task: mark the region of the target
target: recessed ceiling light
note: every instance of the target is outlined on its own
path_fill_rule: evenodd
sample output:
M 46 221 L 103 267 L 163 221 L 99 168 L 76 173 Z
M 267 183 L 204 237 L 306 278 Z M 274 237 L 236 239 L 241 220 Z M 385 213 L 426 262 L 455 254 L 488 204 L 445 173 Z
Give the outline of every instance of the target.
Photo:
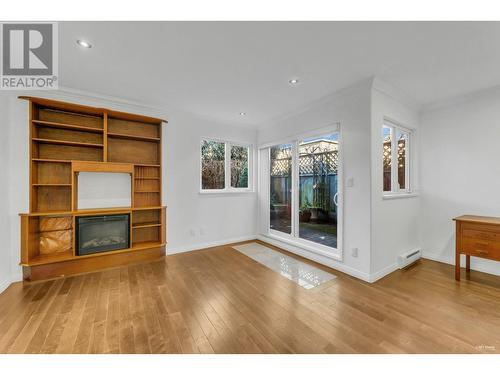
M 296 78 L 292 79 L 290 79 L 289 82 L 291 85 L 297 85 L 299 82 L 300 81 Z
M 82 40 L 77 40 L 77 44 L 81 46 L 82 47 L 87 48 L 91 48 L 92 46 L 89 42 Z
M 240 112 L 240 116 L 244 116 L 247 114 L 244 112 Z

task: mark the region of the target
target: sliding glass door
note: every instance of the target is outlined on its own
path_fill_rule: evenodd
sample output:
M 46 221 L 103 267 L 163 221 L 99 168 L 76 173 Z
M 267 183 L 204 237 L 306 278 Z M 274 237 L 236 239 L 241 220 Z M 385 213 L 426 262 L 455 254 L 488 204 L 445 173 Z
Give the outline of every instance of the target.
M 340 204 L 341 200 L 340 182 L 340 160 L 339 131 L 334 131 L 323 135 L 310 137 L 304 137 L 293 142 L 276 145 L 269 148 L 269 227 L 270 233 L 326 251 L 338 249 L 339 245 L 341 218 Z

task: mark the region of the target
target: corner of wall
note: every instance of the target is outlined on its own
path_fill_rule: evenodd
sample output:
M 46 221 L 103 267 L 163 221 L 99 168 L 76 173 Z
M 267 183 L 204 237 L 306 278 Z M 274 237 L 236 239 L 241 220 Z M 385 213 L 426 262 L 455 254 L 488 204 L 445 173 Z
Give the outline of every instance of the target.
M 370 98 L 371 124 L 370 128 L 371 146 L 370 154 L 371 214 L 370 220 L 371 232 L 370 243 L 371 241 L 370 277 L 373 282 L 398 269 L 396 259 L 398 255 L 413 248 L 421 247 L 419 226 L 419 197 L 414 197 L 395 200 L 384 200 L 382 194 L 382 159 L 381 155 L 382 147 L 381 131 L 384 118 L 391 118 L 415 130 L 419 129 L 420 115 L 420 104 L 400 90 L 374 76 Z M 410 145 L 412 180 L 415 188 L 418 188 L 418 141 Z

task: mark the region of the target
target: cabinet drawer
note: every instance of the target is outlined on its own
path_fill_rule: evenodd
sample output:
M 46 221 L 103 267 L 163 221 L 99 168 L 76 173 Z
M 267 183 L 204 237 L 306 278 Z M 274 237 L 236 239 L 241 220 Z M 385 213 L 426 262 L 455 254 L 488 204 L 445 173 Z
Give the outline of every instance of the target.
M 463 237 L 462 246 L 462 251 L 469 255 L 481 257 L 491 259 L 500 260 L 500 241 L 493 240 L 479 239 L 468 237 Z
M 500 225 L 479 224 L 477 223 L 463 223 L 462 226 L 462 231 L 464 232 L 470 230 L 483 232 L 500 234 Z
M 462 233 L 464 238 L 468 238 L 480 240 L 495 241 L 496 241 L 500 242 L 500 233 L 471 229 L 464 228 Z

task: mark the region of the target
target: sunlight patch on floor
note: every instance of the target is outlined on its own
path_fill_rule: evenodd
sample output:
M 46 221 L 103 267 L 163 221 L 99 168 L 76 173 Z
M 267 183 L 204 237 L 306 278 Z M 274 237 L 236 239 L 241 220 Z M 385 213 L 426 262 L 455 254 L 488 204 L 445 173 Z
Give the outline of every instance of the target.
M 232 247 L 243 254 L 294 282 L 306 289 L 310 289 L 328 281 L 335 279 L 336 276 L 311 265 L 257 243 L 250 243 Z

